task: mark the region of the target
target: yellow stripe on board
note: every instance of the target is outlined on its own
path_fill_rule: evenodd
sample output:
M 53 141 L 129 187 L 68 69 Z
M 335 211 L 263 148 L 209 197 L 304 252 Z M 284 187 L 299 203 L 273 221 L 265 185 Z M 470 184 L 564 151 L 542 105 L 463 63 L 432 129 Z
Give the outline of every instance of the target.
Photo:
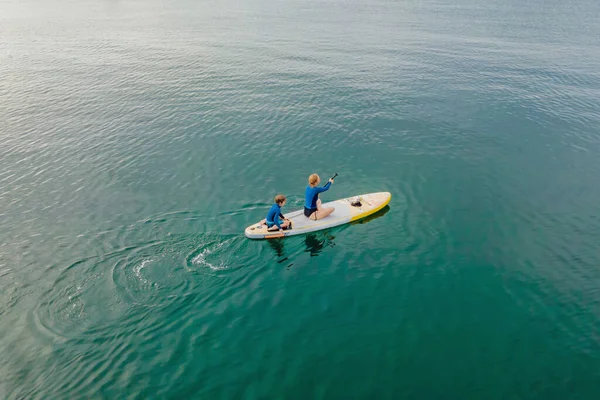
M 350 222 L 352 222 L 361 219 L 377 212 L 389 204 L 390 200 L 391 202 L 391 194 L 388 199 L 378 207 L 373 209 L 357 215 L 351 218 Z

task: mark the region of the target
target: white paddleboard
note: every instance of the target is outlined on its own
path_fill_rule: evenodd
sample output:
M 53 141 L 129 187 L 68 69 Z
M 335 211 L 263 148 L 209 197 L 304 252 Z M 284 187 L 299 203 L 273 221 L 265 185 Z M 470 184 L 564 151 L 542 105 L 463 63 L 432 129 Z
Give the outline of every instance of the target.
M 245 229 L 245 236 L 251 239 L 267 239 L 298 235 L 325 229 L 359 220 L 377 212 L 386 206 L 391 201 L 391 193 L 387 192 L 379 192 L 350 197 L 322 204 L 322 207 L 334 207 L 336 211 L 321 220 L 314 221 L 306 217 L 303 209 L 283 214 L 292 221 L 292 228 L 282 232 L 278 231 L 268 231 L 266 225 L 262 225 L 258 222 L 250 226 Z M 360 200 L 361 206 L 357 207 L 350 204 L 356 199 Z

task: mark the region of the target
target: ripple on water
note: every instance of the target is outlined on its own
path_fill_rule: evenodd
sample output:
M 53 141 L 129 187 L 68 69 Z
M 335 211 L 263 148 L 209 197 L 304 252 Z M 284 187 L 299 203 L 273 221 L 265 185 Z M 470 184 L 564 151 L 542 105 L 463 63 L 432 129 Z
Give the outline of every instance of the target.
M 175 248 L 169 248 L 162 245 L 151 248 L 146 248 L 139 251 L 132 251 L 124 257 L 119 259 L 114 263 L 111 273 L 111 277 L 116 293 L 129 304 L 149 307 L 162 306 L 172 300 L 189 292 L 191 283 L 186 270 L 180 266 L 182 254 Z
M 100 256 L 82 259 L 60 269 L 52 285 L 42 296 L 32 315 L 33 328 L 52 340 L 51 357 L 37 360 L 40 371 L 49 371 L 62 379 L 44 379 L 42 393 L 52 393 L 56 398 L 68 397 L 73 393 L 94 395 L 118 379 L 117 372 L 129 364 L 137 362 L 140 349 L 139 341 L 144 342 L 143 348 L 156 350 L 157 356 L 148 362 L 161 362 L 166 355 L 157 350 L 165 335 L 177 330 L 189 319 L 184 317 L 171 319 L 155 318 L 160 312 L 156 308 L 168 309 L 170 314 L 190 315 L 190 294 L 193 276 L 182 264 L 186 252 L 182 249 L 192 245 L 180 240 L 172 242 L 152 242 L 129 246 Z M 43 377 L 47 372 L 40 372 Z
M 78 333 L 87 329 L 98 314 L 99 310 L 97 301 L 90 301 L 89 293 L 94 292 L 93 287 L 100 282 L 103 274 L 94 268 L 99 264 L 97 260 L 80 260 L 64 269 L 51 288 L 43 294 L 34 314 L 36 325 L 40 331 L 57 339 L 61 338 L 65 339 L 75 337 Z M 103 307 L 110 308 L 110 304 L 104 304 Z
M 131 310 L 137 307 L 149 308 L 166 305 L 189 292 L 191 283 L 189 272 L 180 265 L 183 255 L 177 246 L 171 247 L 162 243 L 150 243 L 144 245 L 132 246 L 101 256 L 78 261 L 63 269 L 59 274 L 51 288 L 43 294 L 36 309 L 34 319 L 39 330 L 56 338 L 75 338 L 100 327 L 118 321 L 122 322 L 132 317 Z
M 235 265 L 239 265 L 239 260 L 235 259 L 240 249 L 244 244 L 244 239 L 239 237 L 233 237 L 226 239 L 220 236 L 214 236 L 212 237 L 206 237 L 202 238 L 201 242 L 186 258 L 186 266 L 189 270 L 198 271 L 222 271 L 230 269 Z

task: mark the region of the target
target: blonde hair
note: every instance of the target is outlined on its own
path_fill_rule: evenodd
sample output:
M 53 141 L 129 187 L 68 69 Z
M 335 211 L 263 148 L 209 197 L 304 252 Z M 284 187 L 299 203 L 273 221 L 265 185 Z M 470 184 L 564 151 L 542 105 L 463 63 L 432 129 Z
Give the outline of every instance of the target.
M 309 185 L 313 186 L 316 185 L 319 179 L 319 175 L 315 173 L 314 173 L 309 176 L 308 181 Z
M 286 200 L 286 196 L 282 195 L 283 194 L 279 194 L 275 196 L 274 200 L 277 204 L 281 204 L 282 203 Z

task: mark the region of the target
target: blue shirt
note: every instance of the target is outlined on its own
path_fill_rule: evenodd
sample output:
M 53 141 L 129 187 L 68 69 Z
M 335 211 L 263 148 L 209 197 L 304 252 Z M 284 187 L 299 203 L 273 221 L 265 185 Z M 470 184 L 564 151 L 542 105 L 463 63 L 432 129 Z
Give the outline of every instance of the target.
M 311 187 L 310 185 L 306 187 L 305 207 L 308 209 L 316 209 L 317 207 L 316 205 L 319 193 L 327 191 L 331 185 L 331 182 L 329 182 L 322 187 Z
M 278 228 L 281 229 L 281 219 L 285 217 L 283 215 L 281 212 L 281 208 L 278 203 L 274 203 L 267 214 L 266 221 L 268 225 L 277 225 Z

